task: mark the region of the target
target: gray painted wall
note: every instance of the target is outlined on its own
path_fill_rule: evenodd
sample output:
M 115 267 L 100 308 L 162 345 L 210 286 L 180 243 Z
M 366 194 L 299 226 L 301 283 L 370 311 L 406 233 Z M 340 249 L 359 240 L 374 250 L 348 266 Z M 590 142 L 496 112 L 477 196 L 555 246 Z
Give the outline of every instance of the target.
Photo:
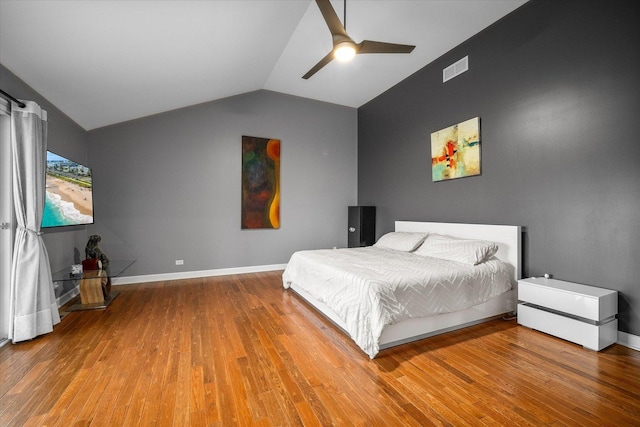
M 0 64 L 0 88 L 19 99 L 31 100 L 36 102 L 48 112 L 48 149 L 83 164 L 87 164 L 88 159 L 87 144 L 88 136 L 86 131 L 9 70 Z M 49 254 L 52 271 L 58 271 L 78 262 L 77 253 L 84 255 L 84 248 L 86 244 L 86 226 L 80 226 L 67 227 L 44 230 L 43 238 Z
M 250 93 L 90 131 L 89 136 L 89 163 L 93 168 L 96 224 L 89 227 L 89 232 L 99 234 L 104 238 L 100 248 L 113 259 L 133 257 L 138 261 L 124 274 L 130 276 L 286 263 L 294 250 L 346 246 L 347 234 L 347 206 L 355 204 L 357 194 L 357 113 L 355 109 L 264 91 Z M 277 230 L 240 230 L 241 135 L 281 139 L 281 228 Z M 175 259 L 184 259 L 184 266 L 175 266 Z
M 552 274 L 555 278 L 620 290 L 619 330 L 640 336 L 640 285 L 636 268 L 640 263 L 640 119 L 640 31 L 637 22 L 637 10 L 634 2 L 570 1 L 532 1 L 358 110 L 359 154 L 358 202 L 378 206 L 378 235 L 392 229 L 394 219 L 507 224 L 524 226 L 524 275 Z M 430 172 L 430 133 L 478 115 L 481 121 L 482 176 L 432 183 Z M 470 71 L 442 84 L 442 69 L 469 54 Z

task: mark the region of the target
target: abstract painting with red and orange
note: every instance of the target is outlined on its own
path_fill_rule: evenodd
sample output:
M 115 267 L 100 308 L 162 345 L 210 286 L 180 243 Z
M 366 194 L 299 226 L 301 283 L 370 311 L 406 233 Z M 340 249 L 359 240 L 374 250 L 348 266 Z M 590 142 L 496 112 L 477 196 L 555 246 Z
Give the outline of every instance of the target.
M 431 152 L 432 178 L 433 182 L 470 176 L 479 175 L 481 171 L 480 152 L 480 137 L 479 116 L 438 131 L 431 134 Z
M 280 140 L 276 139 L 242 136 L 242 198 L 241 221 L 242 229 L 252 229 L 269 228 L 276 229 L 280 228 Z

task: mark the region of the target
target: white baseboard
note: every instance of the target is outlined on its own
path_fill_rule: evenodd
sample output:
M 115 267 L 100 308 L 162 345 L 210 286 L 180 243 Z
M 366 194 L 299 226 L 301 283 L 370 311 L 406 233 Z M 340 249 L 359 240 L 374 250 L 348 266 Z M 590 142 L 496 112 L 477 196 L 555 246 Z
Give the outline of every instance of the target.
M 287 264 L 276 264 L 272 265 L 266 265 L 218 269 L 182 272 L 159 274 L 146 275 L 112 278 L 112 285 L 123 285 L 162 281 L 187 279 L 228 275 L 271 271 L 280 270 L 284 270 Z
M 635 335 L 620 331 L 618 331 L 618 337 L 617 344 L 625 346 L 635 350 L 640 351 L 640 336 Z
M 77 285 L 75 288 L 62 295 L 58 298 L 56 300 L 58 308 L 59 307 L 61 307 L 79 294 L 79 288 Z

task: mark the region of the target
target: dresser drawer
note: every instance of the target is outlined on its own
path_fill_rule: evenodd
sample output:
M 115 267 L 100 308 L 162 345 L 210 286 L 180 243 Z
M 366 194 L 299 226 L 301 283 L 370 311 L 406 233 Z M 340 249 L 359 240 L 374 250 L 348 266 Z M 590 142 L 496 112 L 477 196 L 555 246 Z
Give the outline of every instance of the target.
M 617 341 L 617 335 L 618 321 L 614 317 L 604 324 L 593 324 L 585 322 L 572 318 L 553 313 L 522 303 L 518 304 L 518 323 L 523 326 L 543 332 L 581 345 L 586 348 L 596 351 L 599 351 Z
M 552 279 L 539 278 L 521 279 L 518 283 L 518 300 L 544 307 L 571 315 L 595 321 L 602 321 L 616 315 L 618 311 L 618 303 L 617 292 L 605 289 L 568 282 Z

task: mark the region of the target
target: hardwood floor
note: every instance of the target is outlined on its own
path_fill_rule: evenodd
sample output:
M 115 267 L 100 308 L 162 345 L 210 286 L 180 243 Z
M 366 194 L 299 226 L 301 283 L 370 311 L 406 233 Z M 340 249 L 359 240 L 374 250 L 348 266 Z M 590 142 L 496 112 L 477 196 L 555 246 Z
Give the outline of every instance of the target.
M 51 334 L 17 345 L 7 345 L 0 350 L 0 426 L 44 425 L 141 426 L 258 425 L 385 425 L 581 425 L 640 425 L 640 353 L 616 344 L 598 353 L 516 325 L 515 321 L 495 321 L 383 351 L 371 361 L 353 342 L 296 296 L 281 287 L 281 271 L 243 275 L 121 286 L 121 293 L 106 310 L 69 313 Z

